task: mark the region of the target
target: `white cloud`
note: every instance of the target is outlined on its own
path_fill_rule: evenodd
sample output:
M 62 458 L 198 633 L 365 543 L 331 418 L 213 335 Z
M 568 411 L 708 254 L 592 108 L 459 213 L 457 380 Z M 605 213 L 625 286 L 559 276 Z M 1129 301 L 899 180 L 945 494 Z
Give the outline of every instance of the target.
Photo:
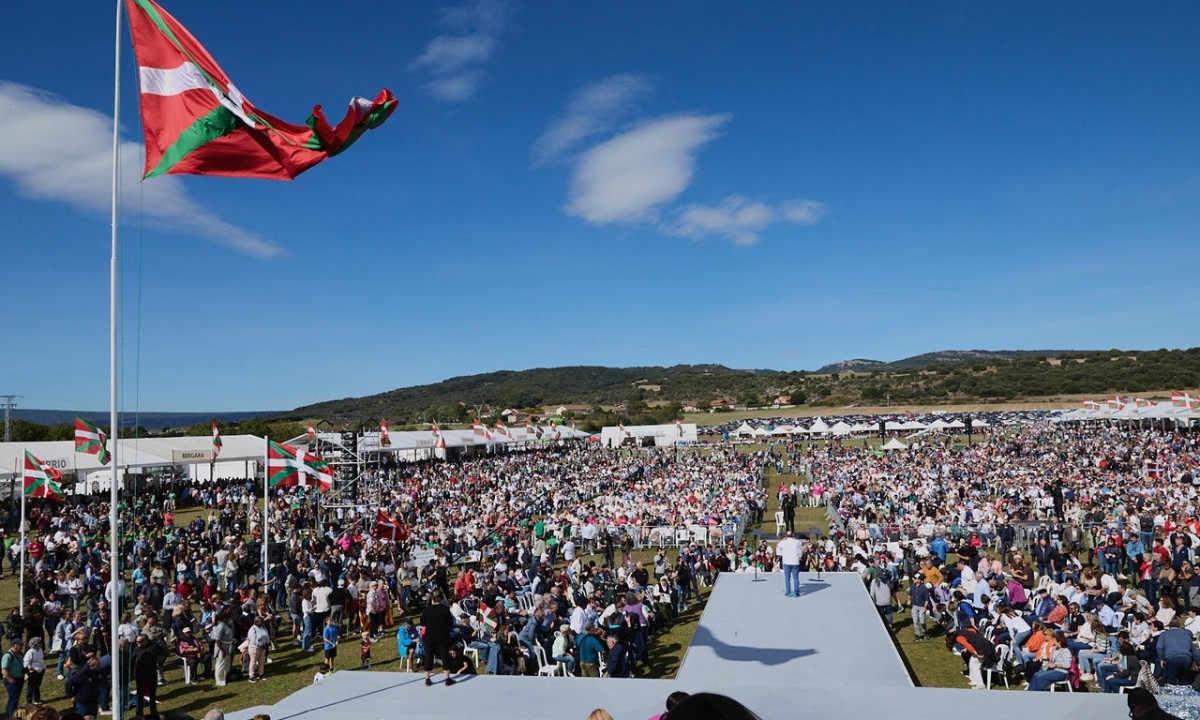
M 60 98 L 20 84 L 0 80 L 0 174 L 10 178 L 22 194 L 32 198 L 62 202 L 90 212 L 108 214 L 111 202 L 112 119 L 101 112 L 69 104 Z M 162 227 L 194 233 L 248 255 L 265 258 L 282 255 L 282 248 L 244 229 L 233 226 L 204 209 L 189 197 L 179 177 L 158 177 L 139 185 L 142 174 L 140 144 L 125 141 L 121 142 L 121 200 L 129 207 L 140 207 L 147 221 Z
M 593 83 L 576 92 L 568 102 L 566 107 L 547 129 L 534 145 L 534 155 L 540 161 L 549 161 L 558 157 L 581 141 L 610 130 L 636 106 L 637 102 L 653 90 L 651 83 L 643 77 L 632 74 L 618 74 Z
M 791 222 L 806 225 L 815 225 L 826 210 L 821 203 L 811 200 L 791 200 L 783 202 L 776 208 L 738 196 L 726 197 L 718 206 L 692 204 L 679 208 L 673 221 L 663 226 L 664 230 L 671 234 L 699 240 L 715 235 L 731 239 L 735 245 L 744 246 L 756 244 L 759 240 L 761 232 L 771 225 L 781 222 Z
M 793 200 L 782 203 L 780 208 L 784 218 L 789 221 L 804 225 L 816 225 L 826 213 L 826 207 L 820 202 L 813 200 Z
M 657 119 L 615 137 L 590 149 L 582 155 L 572 175 L 566 213 L 594 223 L 628 222 L 647 219 L 656 207 L 673 200 L 687 188 L 694 173 L 696 151 L 703 145 L 716 137 L 718 129 L 729 119 L 726 115 L 683 115 Z
M 425 88 L 434 98 L 446 102 L 463 102 L 472 98 L 479 88 L 482 78 L 481 66 L 492 58 L 499 45 L 499 39 L 504 23 L 504 5 L 498 0 L 479 0 L 469 5 L 444 9 L 438 23 L 450 31 L 431 40 L 420 55 L 411 65 L 411 70 L 427 69 L 431 77 Z

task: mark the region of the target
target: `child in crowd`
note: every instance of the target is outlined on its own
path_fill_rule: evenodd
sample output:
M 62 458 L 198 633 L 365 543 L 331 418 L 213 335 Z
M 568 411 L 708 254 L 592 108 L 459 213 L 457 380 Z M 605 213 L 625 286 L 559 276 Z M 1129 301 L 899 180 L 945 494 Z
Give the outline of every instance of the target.
M 360 668 L 371 669 L 371 654 L 372 642 L 370 632 L 363 632 L 361 635 L 360 656 L 361 662 Z

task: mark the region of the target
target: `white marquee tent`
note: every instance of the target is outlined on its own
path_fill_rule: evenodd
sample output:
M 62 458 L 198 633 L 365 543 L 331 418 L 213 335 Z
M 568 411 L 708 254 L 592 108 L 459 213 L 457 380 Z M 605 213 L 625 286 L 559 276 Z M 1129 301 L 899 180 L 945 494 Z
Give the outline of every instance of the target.
M 631 442 L 640 444 L 642 438 L 653 438 L 653 442 L 656 447 L 672 446 L 679 442 L 692 443 L 697 442 L 697 426 L 693 423 L 683 423 L 679 424 L 671 424 L 636 426 L 627 426 L 623 428 L 616 426 L 605 426 L 600 433 L 600 442 L 605 447 L 615 447 Z M 758 436 L 768 434 L 766 430 L 751 428 L 751 434 Z

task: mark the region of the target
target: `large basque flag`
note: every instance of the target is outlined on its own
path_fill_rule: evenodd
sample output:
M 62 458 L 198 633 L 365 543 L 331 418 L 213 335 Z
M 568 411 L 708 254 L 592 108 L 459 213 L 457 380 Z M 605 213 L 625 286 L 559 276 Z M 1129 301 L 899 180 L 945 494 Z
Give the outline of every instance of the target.
M 51 498 L 62 500 L 66 499 L 60 485 L 61 473 L 56 469 L 44 463 L 27 450 L 24 454 L 23 483 L 25 496 Z
M 321 492 L 329 490 L 332 486 L 334 472 L 332 467 L 318 456 L 305 452 L 299 448 L 269 441 L 267 465 L 268 483 L 269 487 L 294 485 L 307 486 L 314 483 Z
M 139 72 L 141 113 L 146 147 L 145 178 L 166 174 L 197 174 L 290 180 L 319 162 L 348 148 L 362 133 L 383 123 L 396 108 L 396 100 L 386 88 L 372 101 L 357 96 L 351 99 L 347 116 L 335 127 L 330 125 L 318 104 L 302 126 L 285 122 L 257 109 L 242 95 L 209 54 L 181 24 L 151 0 L 125 0 Z

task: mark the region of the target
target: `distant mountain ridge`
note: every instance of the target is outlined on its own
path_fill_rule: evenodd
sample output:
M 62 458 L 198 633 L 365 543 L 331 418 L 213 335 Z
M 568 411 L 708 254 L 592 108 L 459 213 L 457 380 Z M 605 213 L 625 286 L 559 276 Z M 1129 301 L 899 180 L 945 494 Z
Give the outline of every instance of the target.
M 1093 351 L 1049 350 L 1001 350 L 997 351 L 979 350 L 946 350 L 926 353 L 890 362 L 866 359 L 855 359 L 842 361 L 823 366 L 816 373 L 892 371 L 920 369 L 933 365 L 948 363 L 985 361 L 1008 360 L 1032 356 L 1054 357 L 1085 354 Z
M 136 423 L 150 431 L 158 431 L 168 428 L 178 428 L 201 423 L 206 423 L 214 418 L 220 421 L 240 421 L 258 417 L 276 415 L 280 411 L 238 411 L 209 413 L 189 412 L 144 412 L 137 414 L 126 412 L 121 413 L 122 428 Z M 72 424 L 76 415 L 83 417 L 104 427 L 108 427 L 109 411 L 70 411 L 17 408 L 12 411 L 13 418 L 43 425 Z

